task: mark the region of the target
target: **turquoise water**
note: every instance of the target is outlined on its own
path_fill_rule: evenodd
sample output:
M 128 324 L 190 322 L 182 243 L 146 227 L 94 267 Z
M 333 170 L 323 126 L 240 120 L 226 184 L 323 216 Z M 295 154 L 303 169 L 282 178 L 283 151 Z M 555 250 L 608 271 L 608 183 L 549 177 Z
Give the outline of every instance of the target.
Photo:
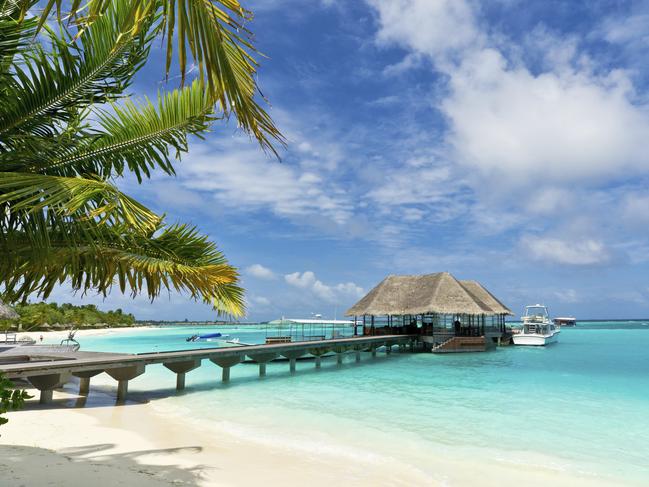
M 204 428 L 214 427 L 259 443 L 283 443 L 287 449 L 305 455 L 338 457 L 368 462 L 393 462 L 427 473 L 427 458 L 438 455 L 526 466 L 536 466 L 619 481 L 649 483 L 649 322 L 590 322 L 562 330 L 558 344 L 546 348 L 504 347 L 488 353 L 435 355 L 420 353 L 365 356 L 359 365 L 350 357 L 341 369 L 332 359 L 324 360 L 322 369 L 316 372 L 311 361 L 298 361 L 298 374 L 290 376 L 287 363 L 269 363 L 267 377 L 259 380 L 255 364 L 242 364 L 233 368 L 231 384 L 219 383 L 220 369 L 209 362 L 187 375 L 188 394 L 174 394 L 175 376 L 161 366 L 150 366 L 145 375 L 132 381 L 129 391 L 133 400 L 151 400 L 167 413 L 183 415 Z M 201 329 L 176 327 L 110 336 L 82 338 L 83 350 L 139 352 L 196 348 L 198 344 L 185 342 L 186 337 Z M 247 327 L 218 329 L 246 343 L 261 343 L 266 335 L 264 329 Z

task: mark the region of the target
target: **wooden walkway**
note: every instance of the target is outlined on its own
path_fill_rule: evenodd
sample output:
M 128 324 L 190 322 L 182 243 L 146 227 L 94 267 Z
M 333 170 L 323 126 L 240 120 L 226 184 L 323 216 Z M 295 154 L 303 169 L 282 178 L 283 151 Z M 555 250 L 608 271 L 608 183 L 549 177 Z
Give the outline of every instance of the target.
M 322 355 L 336 353 L 338 363 L 342 363 L 344 353 L 356 352 L 356 361 L 360 361 L 361 352 L 368 351 L 374 356 L 378 348 L 385 346 L 386 353 L 390 353 L 394 345 L 412 347 L 417 337 L 413 335 L 386 335 L 382 336 L 366 336 L 314 341 L 184 350 L 131 354 L 78 351 L 46 354 L 21 354 L 28 351 L 28 346 L 22 347 L 11 355 L 0 355 L 0 373 L 11 379 L 26 379 L 40 391 L 40 403 L 51 402 L 53 390 L 69 381 L 72 376 L 78 377 L 80 384 L 79 393 L 86 396 L 89 392 L 90 378 L 104 372 L 117 380 L 117 400 L 122 401 L 126 399 L 129 381 L 144 373 L 147 365 L 162 364 L 177 375 L 177 390 L 185 389 L 185 374 L 199 367 L 204 359 L 209 360 L 222 368 L 222 381 L 230 380 L 230 369 L 248 358 L 259 364 L 259 376 L 266 375 L 266 363 L 281 357 L 288 359 L 291 372 L 295 372 L 295 365 L 298 358 L 308 355 L 315 357 L 315 366 L 319 369 Z

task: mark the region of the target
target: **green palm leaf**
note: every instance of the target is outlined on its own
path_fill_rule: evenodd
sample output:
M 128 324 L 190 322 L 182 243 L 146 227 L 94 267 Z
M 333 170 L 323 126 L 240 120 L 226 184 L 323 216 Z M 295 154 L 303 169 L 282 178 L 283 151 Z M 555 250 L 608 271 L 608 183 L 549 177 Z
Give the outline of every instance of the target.
M 44 211 L 55 212 L 64 217 L 77 216 L 81 218 L 97 219 L 101 224 L 106 223 L 130 226 L 133 230 L 144 233 L 151 233 L 159 224 L 161 218 L 133 199 L 122 193 L 113 185 L 103 180 L 74 177 L 60 177 L 45 175 L 2 172 L 0 179 L 0 205 L 7 205 L 13 214 L 21 214 L 29 218 L 35 213 Z

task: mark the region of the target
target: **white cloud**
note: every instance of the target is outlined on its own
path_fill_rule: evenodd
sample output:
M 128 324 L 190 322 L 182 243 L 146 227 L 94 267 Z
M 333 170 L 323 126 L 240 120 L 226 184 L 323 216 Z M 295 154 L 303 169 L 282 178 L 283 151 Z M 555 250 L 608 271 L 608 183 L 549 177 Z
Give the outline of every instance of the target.
M 555 297 L 560 301 L 566 303 L 576 303 L 580 301 L 578 292 L 574 289 L 566 289 L 564 290 L 558 290 L 554 292 Z
M 290 285 L 301 288 L 308 288 L 313 286 L 316 281 L 315 274 L 311 271 L 306 271 L 302 273 L 298 272 L 285 275 L 285 281 Z
M 290 285 L 302 289 L 308 290 L 321 299 L 325 301 L 335 303 L 339 301 L 347 301 L 360 298 L 364 293 L 363 288 L 352 282 L 342 283 L 332 285 L 328 285 L 317 279 L 313 271 L 306 271 L 301 273 L 297 272 L 285 275 L 285 281 Z
M 271 280 L 276 278 L 274 273 L 271 269 L 267 268 L 260 264 L 254 264 L 245 268 L 245 273 L 252 276 L 260 279 Z
M 483 30 L 477 16 L 478 4 L 460 0 L 366 0 L 377 10 L 380 28 L 376 36 L 378 43 L 401 45 L 416 54 L 427 56 L 448 80 L 447 90 L 442 100 L 435 102 L 449 123 L 446 139 L 449 148 L 448 159 L 475 172 L 474 188 L 490 183 L 517 189 L 589 182 L 595 186 L 649 171 L 649 154 L 645 149 L 645 142 L 649 137 L 649 108 L 636 101 L 632 83 L 626 72 L 604 66 L 592 70 L 593 61 L 579 52 L 575 39 L 555 36 L 540 28 L 529 37 L 527 46 L 517 46 L 503 35 Z M 507 58 L 508 53 L 523 51 L 534 48 L 545 61 L 542 72 L 532 71 L 518 55 Z
M 251 302 L 257 305 L 262 307 L 266 307 L 270 305 L 271 303 L 270 299 L 267 298 L 263 296 L 254 296 L 250 298 Z
M 267 209 L 282 217 L 304 217 L 315 215 L 329 219 L 338 224 L 344 224 L 351 216 L 351 206 L 344 192 L 330 179 L 325 178 L 319 173 L 322 169 L 319 164 L 311 164 L 310 168 L 304 169 L 309 164 L 281 163 L 267 157 L 246 139 L 245 144 L 235 142 L 229 147 L 213 147 L 209 144 L 203 144 L 195 147 L 185 163 L 182 172 L 183 185 L 187 188 L 204 193 L 211 193 L 212 197 L 221 205 L 240 210 L 258 210 Z
M 556 238 L 549 238 L 534 236 L 527 236 L 522 239 L 523 245 L 535 259 L 547 261 L 561 264 L 581 266 L 596 265 L 605 263 L 610 260 L 610 253 L 607 248 L 602 242 L 592 239 L 585 239 L 580 241 L 564 240 Z
M 435 58 L 444 58 L 456 52 L 460 52 L 480 42 L 481 35 L 475 24 L 473 12 L 468 4 L 462 0 L 368 0 L 369 4 L 378 10 L 379 15 L 380 29 L 377 36 L 379 42 L 387 44 L 396 43 L 404 47 L 409 47 Z

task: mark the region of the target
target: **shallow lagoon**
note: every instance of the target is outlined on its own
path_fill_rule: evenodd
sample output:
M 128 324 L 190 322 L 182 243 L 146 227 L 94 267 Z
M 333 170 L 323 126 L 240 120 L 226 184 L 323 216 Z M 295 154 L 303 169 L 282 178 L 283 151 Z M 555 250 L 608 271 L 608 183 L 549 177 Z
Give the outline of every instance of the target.
M 429 353 L 380 355 L 373 359 L 366 353 L 359 365 L 350 357 L 341 368 L 332 359 L 324 360 L 322 369 L 316 372 L 311 361 L 299 361 L 297 375 L 290 376 L 287 363 L 269 363 L 267 377 L 259 380 L 255 364 L 242 364 L 233 368 L 231 384 L 220 384 L 220 369 L 209 362 L 187 376 L 187 394 L 174 394 L 175 376 L 161 366 L 150 366 L 146 374 L 132 381 L 129 391 L 133 400 L 154 400 L 153 405 L 166 413 L 179 415 L 205 429 L 223 430 L 262 444 L 282 445 L 294 455 L 340 457 L 341 461 L 376 462 L 396 468 L 416 469 L 433 478 L 438 472 L 428 470 L 429 458 L 442 456 L 475 462 L 515 464 L 523 468 L 541 467 L 639 483 L 649 479 L 649 326 L 646 322 L 590 322 L 563 329 L 558 344 L 543 348 L 503 347 L 487 353 L 435 355 Z M 185 342 L 186 337 L 208 328 L 170 327 L 82 339 L 83 350 L 134 352 L 176 350 L 216 345 Z M 260 327 L 221 328 L 217 330 L 248 343 L 264 342 L 265 329 Z

